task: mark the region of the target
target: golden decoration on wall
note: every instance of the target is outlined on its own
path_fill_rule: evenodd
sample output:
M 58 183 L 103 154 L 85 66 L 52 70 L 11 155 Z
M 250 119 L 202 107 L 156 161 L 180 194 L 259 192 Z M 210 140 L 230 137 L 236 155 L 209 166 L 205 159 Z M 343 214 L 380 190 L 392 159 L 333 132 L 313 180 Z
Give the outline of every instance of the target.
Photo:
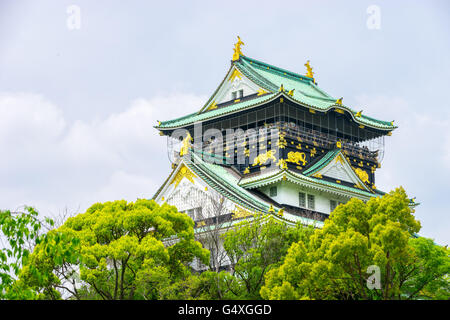
M 184 178 L 185 178 L 189 181 L 194 184 L 194 179 L 192 178 L 197 177 L 183 164 L 173 179 L 171 183 L 171 184 L 175 183 L 175 188 L 177 187 L 182 180 Z
M 235 61 L 239 59 L 241 54 L 242 55 L 243 55 L 241 49 L 241 45 L 245 45 L 241 40 L 239 36 L 237 36 L 238 41 L 235 44 L 233 49 L 234 51 L 232 59 L 232 61 Z
M 183 139 L 182 146 L 180 150 L 180 156 L 182 156 L 188 153 L 189 149 L 191 146 L 191 144 L 192 138 L 189 132 L 188 132 L 186 137 Z
M 300 143 L 295 147 L 300 150 L 302 149 L 302 147 Z
M 306 158 L 306 154 L 303 152 L 296 152 L 292 151 L 288 153 L 288 159 L 285 161 L 294 163 L 300 166 L 300 163 L 301 161 L 303 166 L 307 163 Z
M 244 218 L 253 215 L 251 212 L 242 208 L 235 206 L 235 209 L 231 212 L 233 213 L 232 218 L 235 219 Z
M 277 140 L 277 145 L 280 149 L 284 149 L 287 145 L 287 141 L 285 140 L 284 135 L 280 134 L 279 137 L 278 142 Z
M 317 178 L 323 178 L 323 177 L 319 172 L 313 175 L 313 176 Z
M 271 206 L 270 204 L 270 207 L 268 211 L 270 213 L 274 213 L 275 211 L 272 204 Z
M 274 161 L 278 160 L 274 157 L 276 150 L 269 150 L 265 153 L 259 154 L 254 160 L 252 166 L 261 165 L 265 164 L 269 159 L 272 159 Z
M 362 181 L 365 183 L 369 183 L 369 177 L 367 172 L 366 171 L 359 168 L 357 168 L 356 167 L 355 172 L 361 180 Z
M 336 144 L 337 148 L 342 148 L 342 146 L 341 141 L 337 141 Z
M 314 157 L 317 152 L 315 146 L 312 150 L 311 148 L 310 155 L 312 157 Z
M 233 82 L 236 77 L 242 80 L 242 75 L 239 71 L 239 70 L 235 68 L 232 73 L 229 79 L 230 82 Z
M 344 164 L 344 161 L 340 153 L 336 158 L 335 163 L 340 162 L 342 164 Z
M 287 165 L 286 160 L 285 160 L 281 158 L 280 158 L 278 162 L 277 161 L 277 166 L 281 167 L 279 168 L 283 170 L 288 168 Z
M 260 96 L 264 94 L 268 93 L 268 92 L 261 88 L 257 90 L 257 93 L 258 91 L 257 96 Z
M 249 174 L 250 172 L 249 167 L 246 167 L 244 171 L 242 172 L 245 174 Z
M 204 221 L 200 221 L 197 223 L 197 227 L 201 227 L 206 225 L 206 222 Z
M 217 108 L 217 104 L 216 101 L 213 101 L 211 105 L 209 106 L 207 110 L 213 110 Z

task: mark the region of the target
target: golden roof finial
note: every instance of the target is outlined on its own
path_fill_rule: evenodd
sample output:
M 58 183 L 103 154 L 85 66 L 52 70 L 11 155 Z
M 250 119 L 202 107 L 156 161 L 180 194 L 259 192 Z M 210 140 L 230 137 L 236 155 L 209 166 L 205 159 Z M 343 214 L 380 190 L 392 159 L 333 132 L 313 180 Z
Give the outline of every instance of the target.
M 305 64 L 305 65 L 307 69 L 307 71 L 306 76 L 312 78 L 314 82 L 314 72 L 312 72 L 312 67 L 310 66 L 310 62 L 308 59 L 306 63 Z
M 241 40 L 239 36 L 237 36 L 238 40 L 237 44 L 236 42 L 233 49 L 234 51 L 234 53 L 232 59 L 232 61 L 235 61 L 239 59 L 240 55 L 243 55 L 241 51 L 241 45 L 245 45 Z

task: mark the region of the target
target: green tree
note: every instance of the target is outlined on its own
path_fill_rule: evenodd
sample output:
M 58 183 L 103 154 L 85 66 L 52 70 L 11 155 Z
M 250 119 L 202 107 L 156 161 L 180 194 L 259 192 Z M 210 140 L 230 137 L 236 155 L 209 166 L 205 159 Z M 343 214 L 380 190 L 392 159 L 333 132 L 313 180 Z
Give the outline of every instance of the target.
M 53 299 L 60 298 L 54 291 L 63 290 L 68 291 L 73 299 L 158 299 L 164 297 L 159 293 L 165 288 L 190 276 L 190 264 L 195 257 L 207 263 L 210 254 L 194 239 L 193 222 L 187 215 L 178 212 L 175 207 L 165 204 L 159 206 L 154 200 L 138 200 L 134 202 L 118 201 L 94 204 L 84 213 L 68 219 L 63 225 L 50 233 L 61 236 L 54 236 L 62 248 L 72 248 L 68 251 L 57 250 L 38 244 L 26 265 L 19 276 L 23 286 L 28 286 L 40 293 L 42 298 Z M 48 275 L 43 279 L 38 278 L 38 274 Z M 37 274 L 31 270 L 38 270 Z
M 267 272 L 276 266 L 279 265 L 292 243 L 308 237 L 308 234 L 312 232 L 313 228 L 305 228 L 299 224 L 293 227 L 274 219 L 272 216 L 259 214 L 236 225 L 224 235 L 224 247 L 231 261 L 233 270 L 234 282 L 227 281 L 228 287 L 235 298 L 242 299 L 261 299 L 260 290 L 264 282 L 264 277 Z
M 339 205 L 325 222 L 323 228 L 315 230 L 310 238 L 292 245 L 282 265 L 268 272 L 265 284 L 260 291 L 264 299 L 413 299 L 421 297 L 433 298 L 432 288 L 448 293 L 449 253 L 445 248 L 438 247 L 428 240 L 421 238 L 415 239 L 415 234 L 420 230 L 420 224 L 413 216 L 409 201 L 403 188 L 399 188 L 382 197 L 372 198 L 366 203 L 356 199 L 352 199 L 344 205 Z M 368 281 L 375 279 L 368 271 L 369 266 L 375 266 L 379 268 L 380 289 L 369 288 Z
M 31 252 L 36 242 L 43 241 L 47 241 L 46 236 L 41 234 L 41 230 L 43 226 L 50 227 L 53 225 L 53 220 L 46 218 L 42 222 L 38 217 L 38 212 L 32 207 L 25 206 L 23 211 L 13 212 L 9 210 L 0 211 L 0 242 L 1 246 L 0 251 L 0 299 L 30 299 L 34 297 L 33 291 L 25 290 L 16 291 L 15 288 L 17 279 L 22 266 L 26 263 Z

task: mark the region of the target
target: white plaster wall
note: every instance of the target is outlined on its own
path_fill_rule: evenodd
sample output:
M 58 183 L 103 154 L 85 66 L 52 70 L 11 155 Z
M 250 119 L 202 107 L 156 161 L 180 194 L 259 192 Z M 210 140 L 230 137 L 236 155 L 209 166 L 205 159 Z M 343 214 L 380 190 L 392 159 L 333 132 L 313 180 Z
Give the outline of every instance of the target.
M 282 181 L 274 184 L 262 187 L 260 190 L 268 196 L 270 197 L 270 188 L 276 185 L 277 189 L 277 196 L 271 198 L 280 204 L 285 204 L 299 207 L 299 192 L 302 192 L 306 194 L 310 194 L 315 196 L 315 211 L 316 211 L 328 214 L 330 213 L 330 200 L 334 200 L 346 203 L 349 199 L 345 197 L 341 197 L 329 194 L 324 192 L 314 191 L 302 187 L 296 184 L 289 182 Z

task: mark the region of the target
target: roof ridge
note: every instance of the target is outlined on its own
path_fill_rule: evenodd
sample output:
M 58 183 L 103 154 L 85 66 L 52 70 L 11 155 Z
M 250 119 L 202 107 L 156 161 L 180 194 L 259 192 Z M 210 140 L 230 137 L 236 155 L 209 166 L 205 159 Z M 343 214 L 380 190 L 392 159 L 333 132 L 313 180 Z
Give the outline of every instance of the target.
M 295 78 L 295 80 L 300 80 L 297 78 L 302 78 L 300 79 L 304 81 L 313 82 L 313 79 L 299 73 L 296 73 L 292 71 L 278 67 L 267 63 L 256 59 L 244 56 L 241 57 L 241 58 L 248 61 L 253 62 L 256 64 L 262 65 L 269 68 L 268 70 L 273 72 L 274 70 L 284 74 L 282 75 L 289 75 Z

